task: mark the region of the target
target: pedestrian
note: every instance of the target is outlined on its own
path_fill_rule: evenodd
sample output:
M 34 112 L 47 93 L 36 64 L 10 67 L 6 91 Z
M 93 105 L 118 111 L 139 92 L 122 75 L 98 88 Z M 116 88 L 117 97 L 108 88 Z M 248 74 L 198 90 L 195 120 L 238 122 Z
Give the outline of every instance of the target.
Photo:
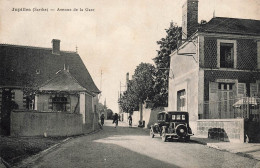
M 115 129 L 118 125 L 118 114 L 116 112 L 113 119 L 113 123 L 115 123 Z
M 129 122 L 129 127 L 132 127 L 132 118 L 131 113 L 128 118 Z
M 105 119 L 103 112 L 100 117 L 102 127 L 104 124 L 104 117 Z

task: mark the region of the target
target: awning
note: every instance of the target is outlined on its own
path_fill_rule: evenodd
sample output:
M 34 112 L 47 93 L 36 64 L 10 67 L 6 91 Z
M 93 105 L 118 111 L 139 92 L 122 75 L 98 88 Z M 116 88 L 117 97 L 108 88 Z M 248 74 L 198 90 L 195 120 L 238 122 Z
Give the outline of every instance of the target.
M 238 108 L 242 106 L 243 105 L 251 105 L 255 106 L 258 105 L 256 98 L 252 97 L 246 97 L 239 99 L 235 104 L 234 102 L 233 107 L 237 107 Z

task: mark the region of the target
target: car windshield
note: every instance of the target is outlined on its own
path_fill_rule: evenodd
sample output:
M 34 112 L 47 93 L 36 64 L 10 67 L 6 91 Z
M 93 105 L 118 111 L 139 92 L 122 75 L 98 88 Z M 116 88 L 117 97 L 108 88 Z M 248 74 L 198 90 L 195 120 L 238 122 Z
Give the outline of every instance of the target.
M 164 115 L 166 114 L 162 113 L 158 115 L 158 120 L 164 120 Z

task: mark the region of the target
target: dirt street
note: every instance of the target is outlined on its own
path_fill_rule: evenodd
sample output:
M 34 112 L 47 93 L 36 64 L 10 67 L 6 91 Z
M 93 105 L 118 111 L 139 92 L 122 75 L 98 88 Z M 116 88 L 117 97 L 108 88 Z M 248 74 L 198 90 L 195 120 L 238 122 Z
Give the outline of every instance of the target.
M 103 129 L 97 133 L 90 135 L 79 137 L 72 140 L 67 143 L 62 145 L 56 150 L 42 157 L 32 164 L 31 167 L 40 168 L 72 168 L 76 167 L 83 168 L 96 167 L 94 168 L 126 167 L 133 168 L 131 167 L 139 168 L 164 167 L 162 168 L 171 167 L 193 167 L 246 167 L 250 168 L 255 166 L 257 162 L 254 160 L 226 152 L 213 149 L 203 145 L 191 142 L 187 143 L 183 142 L 162 142 L 160 137 L 151 138 L 148 131 L 143 129 L 134 127 L 130 128 L 124 124 L 119 122 L 119 127 L 114 128 L 111 121 L 105 121 L 105 125 Z

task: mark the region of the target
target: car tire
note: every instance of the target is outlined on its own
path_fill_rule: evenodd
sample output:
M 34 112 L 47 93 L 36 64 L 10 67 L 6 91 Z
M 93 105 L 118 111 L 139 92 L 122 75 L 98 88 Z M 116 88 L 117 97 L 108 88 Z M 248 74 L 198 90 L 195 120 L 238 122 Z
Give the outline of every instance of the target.
M 163 142 L 166 142 L 167 138 L 166 134 L 163 132 L 162 133 L 162 137 L 161 137 Z
M 150 134 L 151 138 L 154 138 L 154 134 L 152 128 L 150 130 Z

